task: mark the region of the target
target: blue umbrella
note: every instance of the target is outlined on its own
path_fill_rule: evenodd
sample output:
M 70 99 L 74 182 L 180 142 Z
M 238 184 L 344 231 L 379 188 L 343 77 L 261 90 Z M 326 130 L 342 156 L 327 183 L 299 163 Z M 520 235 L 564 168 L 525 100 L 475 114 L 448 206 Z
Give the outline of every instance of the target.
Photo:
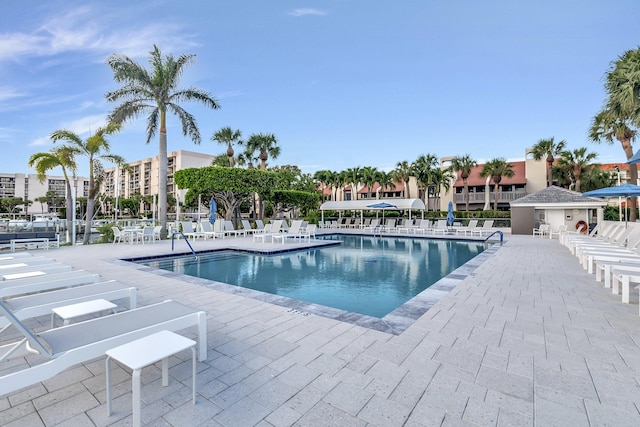
M 627 183 L 621 185 L 603 188 L 583 193 L 582 194 L 583 197 L 627 197 L 640 196 L 640 186 Z
M 382 210 L 383 214 L 383 221 L 384 219 L 384 211 L 387 209 L 398 209 L 397 206 L 389 203 L 383 202 L 373 204 L 369 205 L 366 206 L 369 208 Z
M 640 149 L 639 151 L 635 153 L 636 154 L 632 156 L 632 158 L 627 161 L 626 164 L 629 164 L 640 163 Z
M 216 216 L 217 206 L 215 201 L 212 197 L 210 200 L 210 210 L 209 221 L 212 225 L 214 224 L 216 220 Z
M 447 226 L 452 226 L 454 222 L 455 218 L 453 211 L 453 205 L 452 201 L 449 201 L 448 207 L 447 222 Z

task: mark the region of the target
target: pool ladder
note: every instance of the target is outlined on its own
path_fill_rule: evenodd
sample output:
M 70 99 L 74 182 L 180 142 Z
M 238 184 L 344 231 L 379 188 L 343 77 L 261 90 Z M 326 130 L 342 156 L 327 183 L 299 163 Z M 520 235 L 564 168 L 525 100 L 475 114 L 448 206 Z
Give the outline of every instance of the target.
M 503 242 L 503 232 L 498 230 L 496 231 L 495 231 L 489 235 L 487 237 L 484 241 L 485 243 L 493 236 L 497 234 L 499 235 L 500 240 L 500 244 L 504 243 Z
M 184 234 L 180 231 L 176 231 L 172 233 L 171 242 L 171 246 L 172 252 L 174 249 L 174 239 L 176 235 L 177 234 L 181 236 L 187 244 L 189 247 L 196 260 L 199 258 L 188 240 Z

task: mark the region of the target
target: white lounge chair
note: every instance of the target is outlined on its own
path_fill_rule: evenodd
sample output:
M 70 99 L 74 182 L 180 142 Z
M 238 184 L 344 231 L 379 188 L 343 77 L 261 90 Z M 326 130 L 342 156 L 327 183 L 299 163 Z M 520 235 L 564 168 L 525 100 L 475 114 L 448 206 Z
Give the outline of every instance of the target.
M 445 219 L 440 219 L 436 222 L 436 226 L 431 229 L 432 234 L 437 234 L 441 233 L 444 237 L 444 234 L 448 231 L 447 220 Z
M 291 238 L 295 239 L 297 238 L 301 238 L 301 231 L 304 221 L 300 220 L 293 220 L 291 225 L 286 233 L 276 233 L 272 235 L 272 241 L 281 240 L 283 245 L 286 238 Z
M 204 239 L 205 237 L 204 233 L 196 231 L 193 226 L 193 223 L 190 221 L 181 221 L 180 223 L 182 227 L 182 232 L 185 237 L 195 239 L 200 238 Z
M 0 299 L 8 298 L 35 292 L 40 292 L 98 282 L 100 279 L 100 274 L 90 273 L 83 270 L 72 270 L 72 271 L 13 280 L 5 281 L 0 281 Z
M 145 241 L 146 241 L 150 243 L 155 243 L 154 231 L 154 227 L 152 226 L 144 226 L 142 231 L 137 234 L 137 239 L 141 241 L 144 245 Z
M 539 224 L 541 225 L 537 228 L 533 228 L 533 237 L 539 236 L 542 238 L 547 237 L 545 236 L 549 235 L 550 229 L 550 225 L 548 224 Z
M 214 230 L 213 226 L 210 222 L 206 221 L 200 223 L 200 230 L 204 235 L 205 239 L 208 239 L 209 237 L 214 238 L 214 239 L 218 237 L 224 239 L 225 235 L 226 234 L 222 231 L 218 231 Z
M 173 301 L 168 301 L 64 326 L 35 334 L 17 318 L 4 302 L 0 301 L 0 314 L 4 315 L 24 337 L 20 342 L 1 347 L 5 351 L 0 358 L 0 362 L 12 357 L 21 356 L 20 351 L 24 349 L 37 352 L 52 360 L 0 377 L 0 395 L 5 395 L 50 378 L 72 366 L 104 355 L 107 350 L 162 330 L 176 331 L 196 326 L 198 337 L 198 360 L 203 361 L 207 359 L 206 313 Z
M 472 230 L 471 235 L 479 234 L 477 235 L 481 237 L 483 237 L 482 236 L 491 234 L 494 230 L 493 231 L 493 226 L 494 220 L 485 220 L 483 223 L 482 227 L 477 227 L 476 229 Z
M 266 225 L 261 233 L 253 233 L 253 242 L 260 240 L 264 243 L 268 237 L 273 243 L 273 236 L 280 234 L 282 224 L 284 220 L 274 220 L 273 222 Z
M 475 230 L 477 227 L 478 220 L 476 219 L 470 219 L 467 225 L 466 226 L 458 227 L 456 229 L 456 234 L 463 233 L 466 237 L 467 233 L 471 234 L 473 230 Z
M 247 234 L 253 234 L 255 231 L 256 230 L 252 228 L 250 222 L 249 224 L 249 220 L 244 219 L 240 221 L 242 222 L 241 223 L 245 232 L 245 236 Z
M 397 232 L 400 234 L 404 233 L 408 234 L 412 231 L 413 231 L 414 220 L 412 219 L 405 219 L 402 225 L 397 227 Z
M 4 281 L 18 279 L 18 278 L 33 277 L 42 275 L 58 273 L 73 270 L 73 267 L 69 265 L 61 263 L 51 263 L 47 264 L 28 266 L 30 265 L 21 266 L 17 266 L 0 270 L 0 280 Z
M 109 301 L 113 301 L 121 299 L 128 299 L 128 305 L 129 309 L 135 308 L 137 303 L 136 292 L 136 288 L 122 283 L 113 280 L 47 292 L 42 292 L 29 295 L 6 299 L 5 302 L 19 320 L 23 320 L 40 316 L 51 314 L 53 308 L 73 304 L 99 299 L 104 299 Z M 5 318 L 0 317 L 0 332 L 3 331 L 12 324 Z
M 548 234 L 550 239 L 554 238 L 554 236 L 557 236 L 559 240 L 561 236 L 562 235 L 567 232 L 567 225 L 563 224 L 552 228 L 550 228 Z
M 316 224 L 309 224 L 303 229 L 302 229 L 300 234 L 302 239 L 306 238 L 310 243 L 311 237 L 316 238 L 316 234 L 317 226 Z
M 246 236 L 246 231 L 241 229 L 235 229 L 231 220 L 225 220 L 224 223 L 224 233 L 228 235 L 233 235 L 237 237 L 239 235 Z
M 382 231 L 385 232 L 392 232 L 396 231 L 396 219 L 394 218 L 390 218 L 392 219 L 387 219 L 385 223 L 382 227 Z
M 364 231 L 370 231 L 375 233 L 376 232 L 379 230 L 379 220 L 377 219 L 372 219 L 369 225 L 364 226 L 362 229 Z

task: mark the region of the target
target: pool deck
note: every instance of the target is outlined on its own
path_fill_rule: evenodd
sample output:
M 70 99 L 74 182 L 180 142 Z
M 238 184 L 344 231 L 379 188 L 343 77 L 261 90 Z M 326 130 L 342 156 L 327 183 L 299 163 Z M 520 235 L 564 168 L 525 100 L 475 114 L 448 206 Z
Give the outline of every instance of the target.
M 196 407 L 191 404 L 190 377 L 190 353 L 171 358 L 170 385 L 162 388 L 159 365 L 142 372 L 143 423 L 156 426 L 507 426 L 640 426 L 640 321 L 637 292 L 632 293 L 632 304 L 624 304 L 582 269 L 574 256 L 556 240 L 506 235 L 506 243 L 474 269 L 427 311 L 400 333 L 390 333 L 245 296 L 209 288 L 168 275 L 152 273 L 116 260 L 120 258 L 169 253 L 170 242 L 142 245 L 108 244 L 85 247 L 68 247 L 37 253 L 138 287 L 139 306 L 170 299 L 207 311 L 209 359 L 198 363 Z M 121 368 L 114 369 L 114 414 L 106 416 L 104 357 L 74 367 L 44 382 L 0 398 L 0 418 L 5 426 L 123 426 L 131 424 L 131 379 Z M 254 248 L 275 247 L 270 243 L 252 243 L 251 237 L 193 242 L 196 250 L 230 247 Z M 10 361 L 0 375 L 27 366 L 23 357 Z M 50 318 L 46 316 L 29 325 L 45 328 Z M 40 356 L 29 356 L 28 362 L 38 362 Z M 9 330 L 1 336 L 9 340 Z

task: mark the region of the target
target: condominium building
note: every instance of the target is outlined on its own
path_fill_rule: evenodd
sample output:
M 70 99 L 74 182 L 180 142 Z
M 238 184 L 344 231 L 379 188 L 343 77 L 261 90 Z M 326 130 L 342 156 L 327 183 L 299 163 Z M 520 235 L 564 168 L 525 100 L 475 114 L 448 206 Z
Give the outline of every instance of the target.
M 100 190 L 102 194 L 112 197 L 130 198 L 135 194 L 146 196 L 158 195 L 159 185 L 159 160 L 157 156 L 128 163 L 129 170 L 118 167 L 105 169 L 105 176 Z M 180 199 L 185 191 L 179 192 L 173 181 L 175 171 L 188 168 L 197 168 L 211 165 L 216 156 L 184 150 L 180 150 L 167 153 L 167 194 Z
M 29 215 L 45 213 L 53 213 L 59 208 L 64 207 L 64 201 L 56 201 L 56 199 L 66 199 L 68 195 L 65 180 L 63 176 L 48 176 L 41 182 L 36 174 L 12 173 L 0 173 L 0 198 L 6 198 L 17 197 L 31 202 L 26 209 L 26 213 Z M 76 197 L 88 197 L 88 192 L 89 182 L 88 178 L 78 177 L 72 184 L 72 191 L 75 191 Z M 48 198 L 48 202 L 37 202 L 36 200 L 44 197 Z M 24 206 L 21 206 L 21 213 L 25 213 Z

